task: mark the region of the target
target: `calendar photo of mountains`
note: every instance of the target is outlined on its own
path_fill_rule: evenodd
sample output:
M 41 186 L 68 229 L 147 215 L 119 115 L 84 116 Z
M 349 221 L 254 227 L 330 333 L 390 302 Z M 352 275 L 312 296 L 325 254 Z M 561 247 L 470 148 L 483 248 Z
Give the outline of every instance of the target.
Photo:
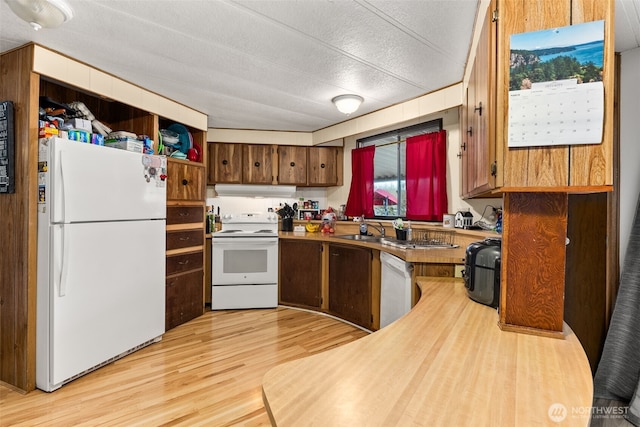
M 560 80 L 575 79 L 579 84 L 602 81 L 604 50 L 604 21 L 596 21 L 587 23 L 527 33 L 515 34 L 511 36 L 510 61 L 510 91 L 530 89 L 532 84 Z

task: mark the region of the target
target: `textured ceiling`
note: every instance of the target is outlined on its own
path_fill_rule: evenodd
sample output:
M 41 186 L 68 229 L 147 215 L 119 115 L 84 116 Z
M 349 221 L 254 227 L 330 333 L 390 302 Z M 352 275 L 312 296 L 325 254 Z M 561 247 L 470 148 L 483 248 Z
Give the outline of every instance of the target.
M 336 95 L 350 93 L 361 95 L 366 100 L 354 117 L 414 98 L 462 80 L 472 35 L 478 0 L 190 0 L 68 0 L 75 13 L 74 19 L 57 29 L 35 31 L 14 15 L 4 1 L 0 1 L 0 51 L 5 51 L 31 41 L 41 44 L 208 114 L 210 127 L 248 129 L 314 131 L 351 118 L 338 112 L 329 101 Z M 639 0 L 616 0 L 616 8 L 624 11 L 616 20 L 624 50 L 639 46 L 640 37 Z

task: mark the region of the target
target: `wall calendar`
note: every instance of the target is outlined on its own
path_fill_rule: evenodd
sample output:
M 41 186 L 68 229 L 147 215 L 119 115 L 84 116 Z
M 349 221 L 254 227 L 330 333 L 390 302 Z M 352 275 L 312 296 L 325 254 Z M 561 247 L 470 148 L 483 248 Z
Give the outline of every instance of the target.
M 598 144 L 602 142 L 604 116 L 604 87 L 602 82 L 604 37 L 604 20 L 528 33 L 511 35 L 508 123 L 508 147 L 520 147 L 589 144 Z

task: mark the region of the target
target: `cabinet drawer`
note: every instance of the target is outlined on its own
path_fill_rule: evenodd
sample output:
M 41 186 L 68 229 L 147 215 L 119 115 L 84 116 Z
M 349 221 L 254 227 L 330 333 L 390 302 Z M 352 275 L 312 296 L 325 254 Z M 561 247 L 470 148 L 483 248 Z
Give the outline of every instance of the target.
M 166 225 L 190 223 L 201 223 L 204 225 L 204 206 L 169 206 L 167 209 Z
M 203 231 L 200 229 L 197 230 L 192 230 L 171 232 L 167 232 L 166 237 L 166 250 L 168 251 L 173 249 L 177 249 L 194 246 L 203 246 L 204 238 Z
M 179 273 L 203 268 L 203 254 L 202 250 L 197 252 L 194 252 L 183 254 L 168 256 L 166 259 L 166 276 L 170 276 Z

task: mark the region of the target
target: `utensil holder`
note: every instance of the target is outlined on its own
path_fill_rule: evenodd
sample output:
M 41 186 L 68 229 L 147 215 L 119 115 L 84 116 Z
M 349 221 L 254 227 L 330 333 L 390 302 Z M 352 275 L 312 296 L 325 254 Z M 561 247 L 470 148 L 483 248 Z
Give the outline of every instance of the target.
M 293 218 L 283 218 L 282 221 L 282 231 L 293 231 Z

